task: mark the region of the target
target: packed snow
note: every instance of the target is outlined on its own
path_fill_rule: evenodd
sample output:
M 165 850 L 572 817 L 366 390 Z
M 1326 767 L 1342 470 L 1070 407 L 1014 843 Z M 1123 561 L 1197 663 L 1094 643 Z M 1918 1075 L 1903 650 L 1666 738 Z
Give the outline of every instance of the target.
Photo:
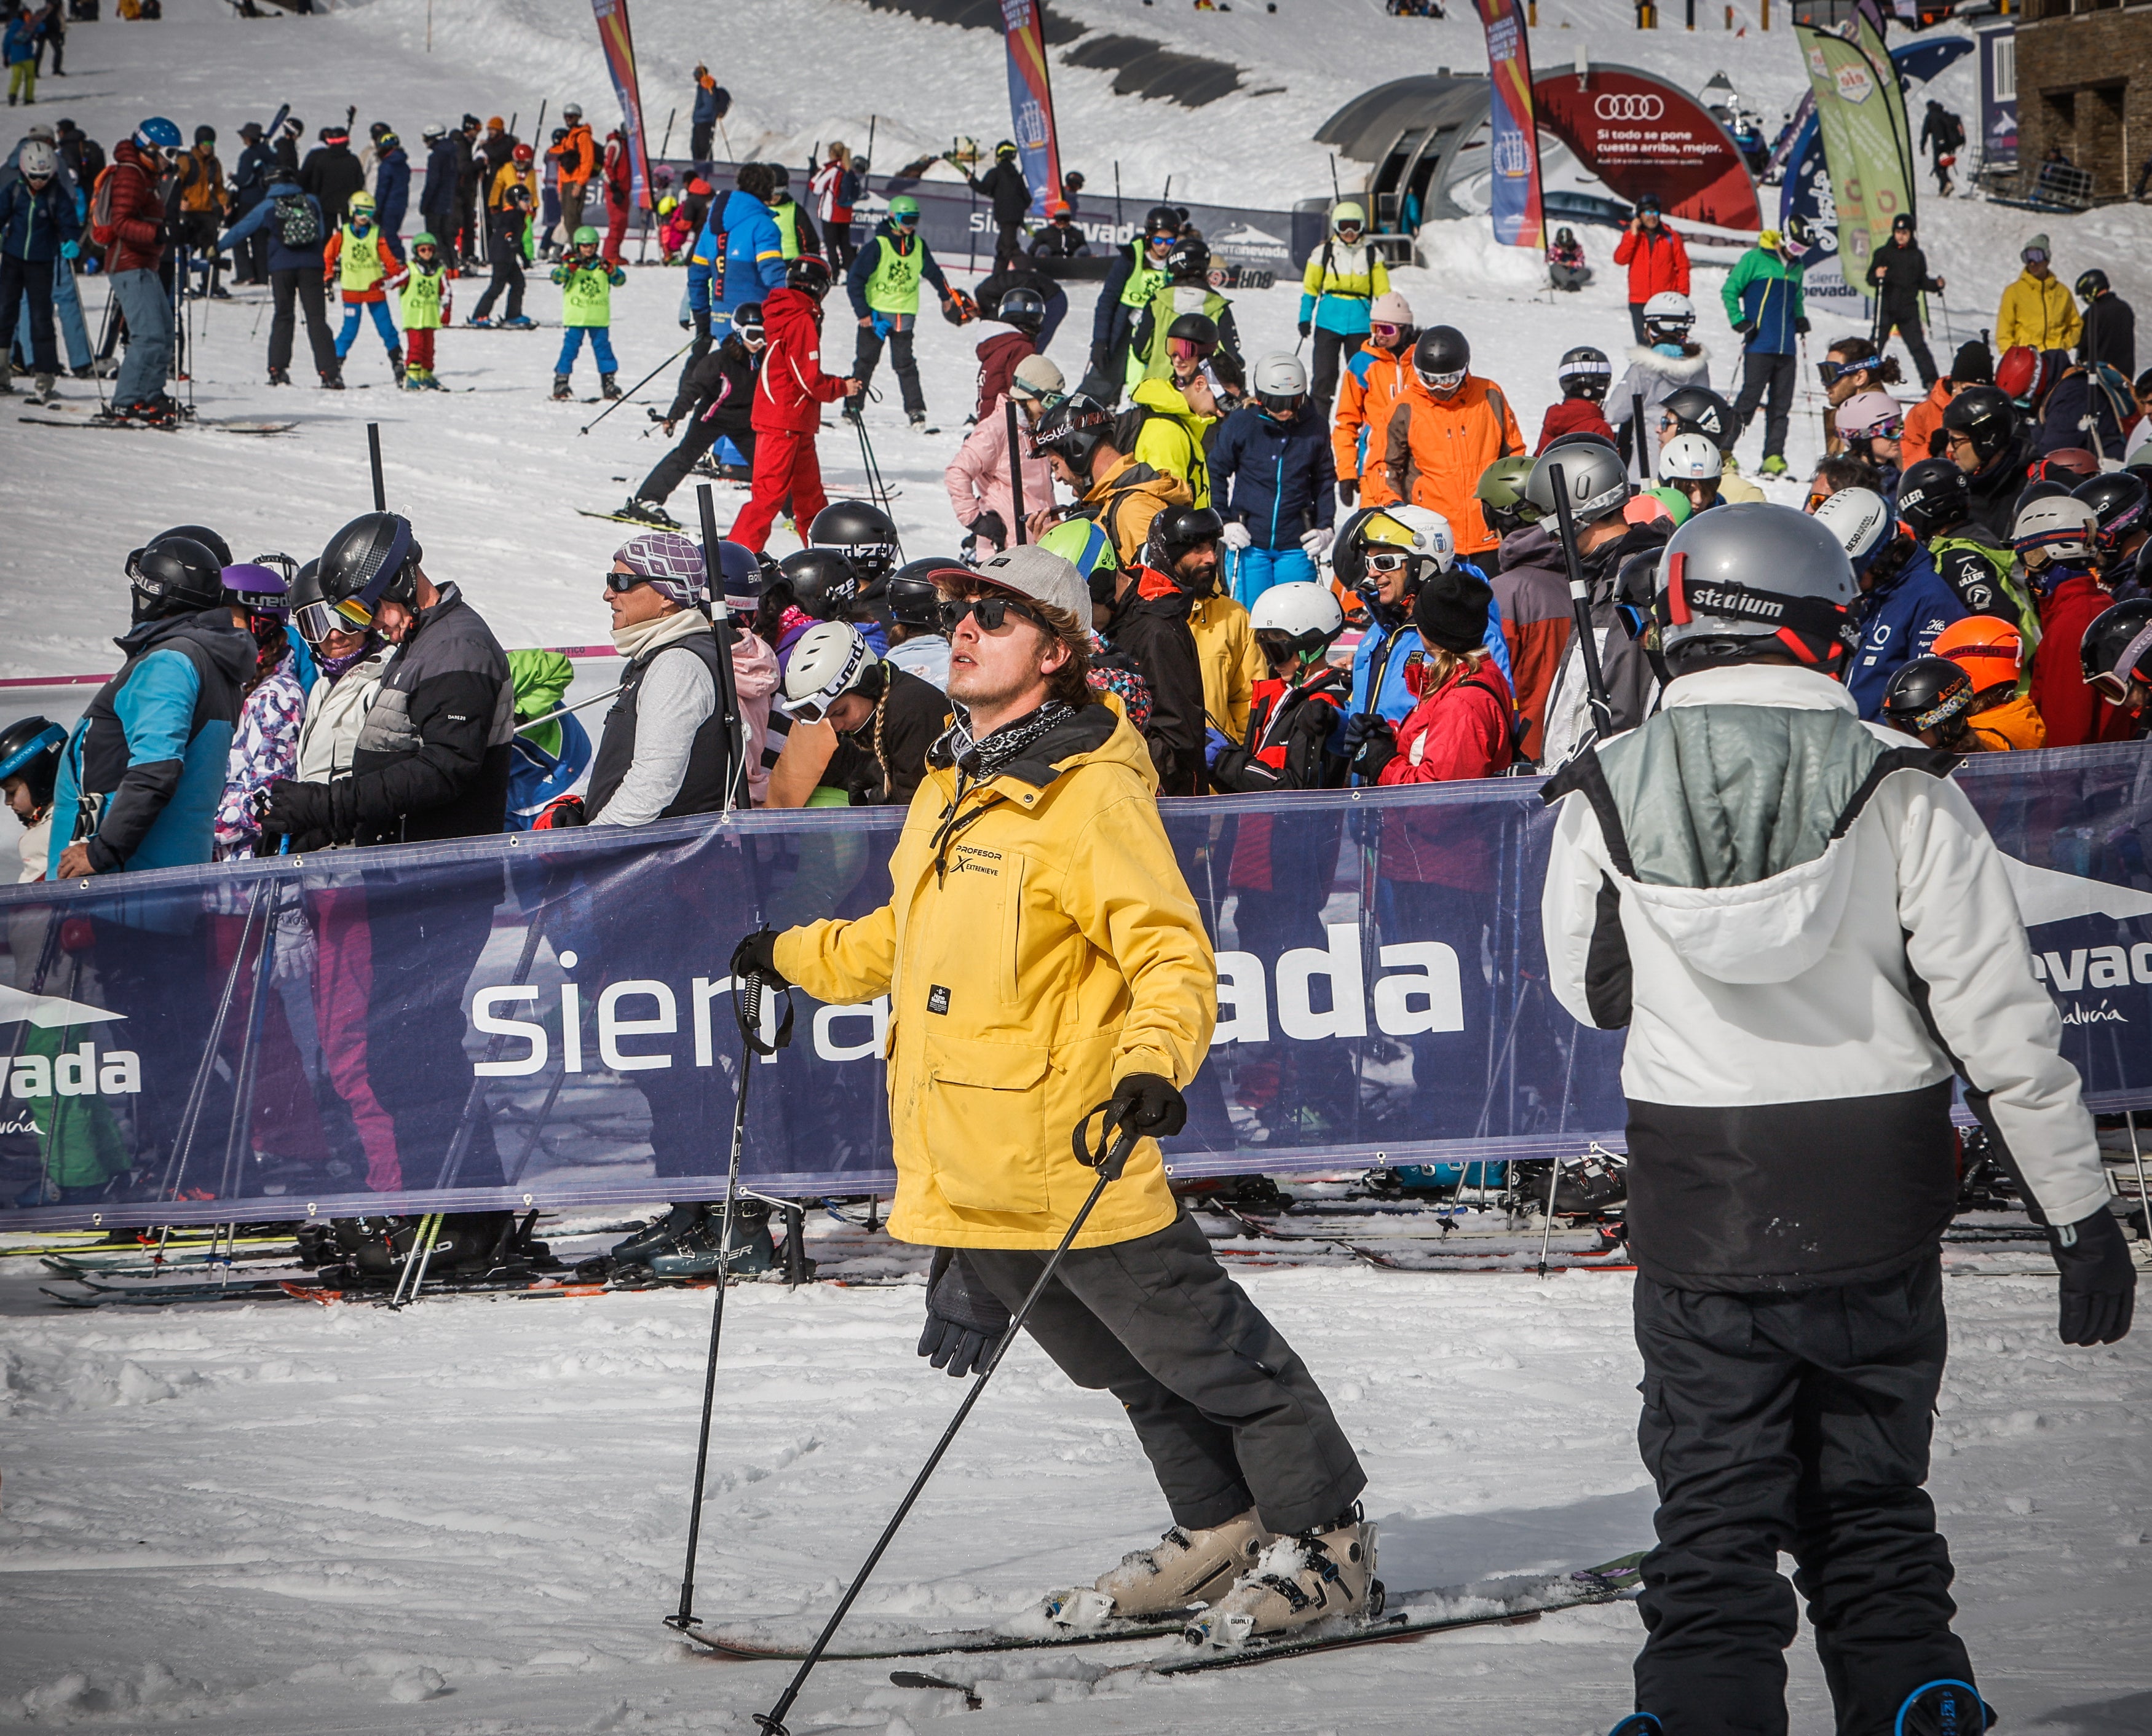
M 162 1312 L 57 1311 L 21 1256 L 0 1261 L 0 1571 L 8 1591 L 0 1723 L 115 1730 L 516 1736 L 602 1731 L 740 1732 L 777 1696 L 789 1667 L 703 1657 L 659 1625 L 676 1603 L 708 1318 L 707 1294 L 424 1302 L 406 1313 L 293 1303 Z M 195 305 L 195 402 L 204 414 L 296 418 L 288 437 L 7 427 L 0 676 L 104 670 L 125 614 L 124 554 L 165 524 L 206 519 L 239 551 L 310 552 L 368 500 L 363 423 L 382 423 L 390 501 L 415 520 L 431 573 L 459 581 L 510 645 L 602 642 L 599 575 L 624 530 L 572 512 L 617 504 L 663 451 L 642 409 L 670 395 L 681 277 L 648 266 L 614 297 L 623 384 L 658 370 L 640 401 L 582 434 L 600 406 L 546 401 L 558 333 L 444 332 L 441 394 L 394 394 L 376 339 L 362 332 L 341 397 L 264 386 L 262 292 Z M 1627 1277 L 1403 1273 L 1261 1260 L 1239 1273 L 1316 1371 L 1368 1468 L 1386 1581 L 1400 1591 L 1591 1564 L 1647 1545 L 1652 1500 L 1638 1464 Z M 1962 1630 L 2009 1728 L 2109 1736 L 2152 1728 L 2152 1360 L 2141 1338 L 2098 1352 L 2056 1344 L 2053 1277 L 2028 1260 L 1961 1262 L 1932 1486 L 1959 1564 Z M 792 1728 L 916 1735 L 944 1717 L 978 1733 L 1450 1731 L 1463 1736 L 1582 1736 L 1626 1710 L 1637 1615 L 1625 1603 L 1434 1640 L 1166 1683 L 1137 1669 L 1147 1647 L 918 1663 L 975 1693 L 891 1687 L 888 1664 L 831 1663 L 815 1676 Z M 755 1285 L 729 1302 L 697 1610 L 710 1621 L 794 1629 L 827 1612 L 962 1393 L 916 1359 L 918 1287 Z M 308 19 L 241 20 L 220 0 L 167 0 L 164 23 L 79 24 L 36 114 L 69 114 L 107 145 L 150 112 L 215 125 L 229 160 L 240 122 L 290 102 L 312 129 L 353 104 L 415 140 L 426 119 L 610 105 L 588 11 L 573 0 L 368 0 Z M 1377 0 L 1245 0 L 1229 14 L 1115 0 L 1058 0 L 1074 17 L 1235 61 L 1251 74 L 1235 96 L 1200 110 L 1112 97 L 1109 74 L 1055 69 L 1066 160 L 1105 188 L 1118 162 L 1129 192 L 1283 206 L 1328 185 L 1315 127 L 1358 89 L 1407 71 L 1485 64 L 1476 21 L 1388 18 Z M 1109 1398 L 1074 1391 L 1026 1343 L 1015 1351 L 860 1607 L 862 1616 L 964 1626 L 1017 1615 L 1046 1588 L 1087 1581 L 1167 1523 L 1141 1454 Z M 835 133 L 886 164 L 1007 124 L 999 44 L 844 0 L 638 0 L 637 41 L 653 129 L 704 58 L 735 94 L 730 145 L 794 162 Z M 1460 325 L 1535 436 L 1564 348 L 1628 343 L 1611 231 L 1584 231 L 1600 281 L 1556 303 L 1532 262 L 1462 222 L 1429 228 L 1423 267 L 1398 274 L 1422 320 Z M 2121 206 L 2066 221 L 1968 201 L 1925 202 L 1925 241 L 1950 285 L 1937 353 L 1986 325 L 2025 234 L 2049 231 L 2064 281 L 2097 262 L 2140 305 L 2152 299 L 2152 211 Z M 1544 70 L 1590 51 L 1698 84 L 1719 67 L 1769 119 L 1799 95 L 1789 31 L 1635 33 L 1622 0 L 1545 0 L 1532 45 Z M 954 549 L 941 475 L 970 406 L 977 338 L 929 317 L 919 347 L 938 437 L 904 429 L 886 363 L 867 424 L 911 554 Z M 1236 297 L 1249 353 L 1292 347 L 1296 288 Z M 1729 397 L 1735 347 L 1716 296 L 1728 254 L 1698 261 L 1699 332 Z M 1805 1639 L 1794 1653 L 1794 1730 L 1830 1728 L 1821 1678 Z M 858 444 L 838 427 L 822 443 L 833 495 L 858 490 Z M 1809 370 L 1790 446 L 1798 480 L 1821 444 Z M 1079 284 L 1055 359 L 1081 372 L 1091 292 Z M 832 303 L 829 360 L 845 364 L 851 328 Z M 96 402 L 85 381 L 64 386 L 76 421 Z M 536 282 L 530 311 L 556 317 L 558 292 Z

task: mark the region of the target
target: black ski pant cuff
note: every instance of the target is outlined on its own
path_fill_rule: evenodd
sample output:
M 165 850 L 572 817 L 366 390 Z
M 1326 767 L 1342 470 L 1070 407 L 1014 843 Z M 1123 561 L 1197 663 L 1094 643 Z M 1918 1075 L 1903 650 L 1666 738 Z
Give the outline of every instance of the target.
M 1124 1243 L 1068 1251 L 1025 1323 L 1029 1334 L 1079 1387 L 1109 1391 L 1122 1403 L 1150 1461 L 1175 1524 L 1195 1530 L 1217 1525 L 1254 1506 L 1266 1529 L 1284 1534 L 1306 1530 L 1348 1511 L 1367 1485 L 1358 1460 L 1311 1373 L 1282 1336 L 1221 1266 L 1200 1228 L 1184 1212 L 1167 1228 Z M 965 1250 L 966 1261 L 1012 1312 L 1019 1307 L 1050 1255 L 1043 1251 Z
M 1786 1295 L 1677 1292 L 1639 1275 L 1634 1290 L 1635 1332 L 1644 1361 L 1639 1448 L 1658 1490 L 1657 1546 L 1646 1557 L 1640 1605 L 1648 1636 L 1635 1665 L 1637 1708 L 1658 1716 L 1667 1736 L 1785 1736 L 1785 1650 L 1796 1634 L 1796 1591 L 1804 1601 L 1842 1736 L 1891 1736 L 1898 1708 L 1912 1691 L 1941 1678 L 1972 1682 L 1967 1651 L 1951 1629 L 1952 1566 L 1923 1485 L 1947 1342 L 1938 1252 L 1889 1279 Z M 1778 1571 L 1782 1551 L 1798 1565 L 1791 1584 Z

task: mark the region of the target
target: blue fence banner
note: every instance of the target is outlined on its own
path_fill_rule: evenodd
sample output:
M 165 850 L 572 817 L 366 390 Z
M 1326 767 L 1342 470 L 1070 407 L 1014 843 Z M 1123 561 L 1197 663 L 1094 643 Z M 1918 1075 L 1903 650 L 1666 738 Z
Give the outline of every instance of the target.
M 2 1228 L 207 1221 L 663 1201 L 720 1193 L 741 1053 L 726 962 L 743 932 L 868 911 L 884 901 L 901 812 L 816 809 L 236 863 L 0 890 L 14 986 L 0 988 Z M 1294 1174 L 1542 1155 L 1622 1140 L 1621 1034 L 1581 1029 L 1549 996 L 1538 909 L 1552 823 L 1530 779 L 1419 788 L 1166 802 L 1166 829 L 1217 948 L 1219 1018 L 1208 1062 L 1189 1090 L 1190 1124 L 1166 1149 L 1173 1175 Z M 2152 762 L 2139 746 L 1977 756 L 1957 774 L 2007 855 L 2036 960 L 2095 1109 L 2152 1105 Z M 743 1166 L 749 1185 L 789 1198 L 892 1191 L 883 1067 L 887 1003 L 826 1007 L 801 997 L 793 1044 L 758 1066 Z

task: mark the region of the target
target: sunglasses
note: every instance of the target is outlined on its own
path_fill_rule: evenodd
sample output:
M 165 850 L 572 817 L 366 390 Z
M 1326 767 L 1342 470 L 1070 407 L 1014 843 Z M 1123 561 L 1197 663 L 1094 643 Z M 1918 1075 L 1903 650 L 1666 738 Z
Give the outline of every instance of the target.
M 947 600 L 938 605 L 938 617 L 943 633 L 952 633 L 967 617 L 975 618 L 982 632 L 997 632 L 1003 626 L 1008 616 L 1013 613 L 1050 632 L 1053 631 L 1041 617 L 1019 602 L 1005 596 Z
M 603 576 L 608 592 L 616 595 L 623 595 L 649 581 L 646 576 L 634 572 L 622 572 L 614 570 L 607 570 Z

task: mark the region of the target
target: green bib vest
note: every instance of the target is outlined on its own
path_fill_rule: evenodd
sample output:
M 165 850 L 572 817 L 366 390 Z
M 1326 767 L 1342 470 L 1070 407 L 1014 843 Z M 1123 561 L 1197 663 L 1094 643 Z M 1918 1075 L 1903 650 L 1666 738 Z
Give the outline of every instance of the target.
M 1152 327 L 1147 348 L 1142 355 L 1130 354 L 1129 381 L 1132 385 L 1137 378 L 1170 378 L 1173 371 L 1167 348 L 1169 330 L 1175 320 L 1185 312 L 1200 312 L 1216 322 L 1231 304 L 1226 297 L 1206 287 L 1200 309 L 1180 307 L 1177 289 L 1162 282 L 1151 303 Z
M 601 261 L 587 266 L 571 268 L 567 272 L 563 287 L 563 322 L 566 327 L 610 327 L 611 268 Z
M 877 263 L 865 286 L 865 295 L 870 309 L 877 313 L 917 315 L 924 245 L 915 236 L 909 246 L 901 251 L 893 237 L 884 236 L 876 238 L 880 251 Z
M 431 272 L 414 261 L 400 302 L 401 324 L 405 330 L 438 329 L 443 325 L 442 307 L 446 280 L 444 268 L 437 264 Z
M 772 209 L 771 215 L 779 233 L 782 254 L 787 261 L 799 257 L 801 252 L 798 220 L 801 210 L 796 201 L 788 201 L 784 205 Z
M 382 281 L 385 274 L 379 245 L 379 231 L 371 226 L 363 237 L 348 226 L 343 228 L 338 261 L 340 289 L 348 292 L 364 292 Z
M 1133 308 L 1139 308 L 1148 304 L 1167 281 L 1166 272 L 1147 264 L 1145 237 L 1139 235 L 1129 243 L 1133 267 L 1120 297 L 1121 305 Z

